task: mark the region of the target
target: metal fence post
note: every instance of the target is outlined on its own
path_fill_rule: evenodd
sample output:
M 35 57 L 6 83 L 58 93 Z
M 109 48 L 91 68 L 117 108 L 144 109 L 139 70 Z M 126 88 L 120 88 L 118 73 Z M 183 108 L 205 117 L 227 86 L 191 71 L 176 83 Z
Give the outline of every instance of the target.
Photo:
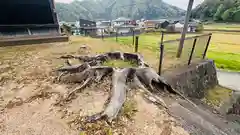
M 104 39 L 103 30 L 105 29 L 101 29 L 101 35 L 103 41 Z
M 132 33 L 132 37 L 133 39 L 132 44 L 134 45 L 135 36 L 135 32 L 133 28 Z
M 118 28 L 116 28 L 116 42 L 118 42 Z
M 188 65 L 192 64 L 191 63 L 192 58 L 195 48 L 197 40 L 197 38 L 195 38 L 193 44 L 190 56 L 188 61 Z
M 158 74 L 161 75 L 162 67 L 163 59 L 164 47 L 163 43 L 164 37 L 164 33 L 165 32 L 161 31 L 161 39 L 160 48 L 160 52 L 159 65 L 159 69 Z
M 160 47 L 160 54 L 159 65 L 159 69 L 158 74 L 161 75 L 162 71 L 163 57 L 164 50 L 164 46 L 161 42 Z
M 137 54 L 138 50 L 138 46 L 139 36 L 136 36 L 135 43 L 135 51 Z
M 161 31 L 161 44 L 163 44 L 164 36 L 164 31 Z
M 203 54 L 203 59 L 205 59 L 209 45 L 211 40 L 212 34 L 210 34 L 206 47 Z

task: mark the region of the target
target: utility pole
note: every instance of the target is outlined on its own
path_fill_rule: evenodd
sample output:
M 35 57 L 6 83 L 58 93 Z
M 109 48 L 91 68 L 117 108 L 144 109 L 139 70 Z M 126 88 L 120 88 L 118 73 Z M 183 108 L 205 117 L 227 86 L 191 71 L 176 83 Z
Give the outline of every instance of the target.
M 189 0 L 187 11 L 186 18 L 185 16 L 184 28 L 183 28 L 181 37 L 178 50 L 177 55 L 178 59 L 179 57 L 180 59 L 181 55 L 183 48 L 184 42 L 188 28 L 188 24 L 190 19 L 192 7 L 193 7 L 194 0 Z

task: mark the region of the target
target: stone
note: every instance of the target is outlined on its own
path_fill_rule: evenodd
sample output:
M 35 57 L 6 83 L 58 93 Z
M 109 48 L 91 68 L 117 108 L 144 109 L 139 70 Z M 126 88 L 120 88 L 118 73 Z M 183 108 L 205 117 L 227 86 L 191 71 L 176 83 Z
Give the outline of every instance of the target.
M 81 45 L 78 50 L 78 53 L 81 54 L 89 54 L 91 50 L 92 49 L 88 46 L 84 44 L 85 45 Z
M 205 94 L 208 89 L 213 88 L 217 85 L 218 85 L 217 75 L 216 68 L 213 60 L 205 60 L 198 64 L 193 65 L 181 68 L 174 73 L 167 74 L 165 75 L 168 81 L 174 89 L 178 90 L 181 93 L 188 97 L 193 98 L 201 99 L 204 98 Z

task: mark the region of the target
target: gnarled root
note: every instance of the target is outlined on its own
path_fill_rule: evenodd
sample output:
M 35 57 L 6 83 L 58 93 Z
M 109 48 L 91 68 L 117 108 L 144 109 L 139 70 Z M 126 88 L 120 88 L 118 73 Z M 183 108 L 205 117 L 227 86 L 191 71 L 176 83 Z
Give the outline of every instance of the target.
M 142 56 L 140 54 L 126 53 L 118 52 L 119 51 L 115 52 L 110 52 L 94 56 L 76 56 L 70 55 L 62 56 L 59 58 L 66 59 L 77 59 L 81 62 L 88 63 L 92 66 L 100 65 L 104 62 L 110 60 L 126 60 L 136 62 L 139 67 L 149 67 L 144 61 Z
M 95 121 L 99 119 L 106 118 L 110 122 L 116 118 L 126 99 L 126 94 L 129 89 L 133 89 L 138 88 L 151 92 L 158 91 L 165 88 L 169 90 L 170 92 L 175 91 L 171 87 L 166 81 L 166 80 L 157 74 L 152 68 L 147 67 L 141 56 L 137 54 L 114 52 L 110 52 L 112 53 L 108 53 L 92 57 L 86 56 L 65 56 L 61 58 L 76 58 L 84 62 L 83 64 L 79 65 L 65 67 L 57 70 L 60 72 L 68 73 L 59 77 L 59 81 L 67 83 L 81 83 L 81 86 L 69 92 L 64 98 L 66 101 L 71 99 L 71 98 L 77 91 L 82 89 L 89 85 L 94 81 L 99 81 L 103 80 L 105 76 L 112 76 L 112 81 L 110 101 L 107 105 L 104 111 L 88 118 L 89 122 Z M 139 68 L 129 68 L 117 69 L 112 67 L 96 66 L 97 64 L 93 66 L 88 63 L 100 63 L 110 59 L 134 60 L 138 64 Z M 158 103 L 159 103 L 166 107 L 163 101 L 159 100 Z

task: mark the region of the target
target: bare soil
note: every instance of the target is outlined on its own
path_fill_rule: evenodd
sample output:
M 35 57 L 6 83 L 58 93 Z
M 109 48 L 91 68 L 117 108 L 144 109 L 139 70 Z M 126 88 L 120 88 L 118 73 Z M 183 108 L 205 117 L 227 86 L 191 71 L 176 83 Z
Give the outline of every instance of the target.
M 132 48 L 95 39 L 71 37 L 71 41 L 67 43 L 59 43 L 35 45 L 8 47 L 0 48 L 0 135 L 76 135 L 84 131 L 87 134 L 106 134 L 110 133 L 117 134 L 121 133 L 128 135 L 154 135 L 158 134 L 163 135 L 187 135 L 188 133 L 184 131 L 175 119 L 168 114 L 165 110 L 145 100 L 138 91 L 133 99 L 136 101 L 137 111 L 131 117 L 130 119 L 123 115 L 112 125 L 102 122 L 95 124 L 84 123 L 83 116 L 91 115 L 102 111 L 106 100 L 108 99 L 110 87 L 108 81 L 93 85 L 80 93 L 78 93 L 75 99 L 68 103 L 56 106 L 61 96 L 78 86 L 72 84 L 66 85 L 57 83 L 54 81 L 56 76 L 54 70 L 59 67 L 63 66 L 64 60 L 58 59 L 61 55 L 72 54 L 92 54 L 115 50 L 122 51 L 131 52 Z M 151 61 L 156 56 L 146 56 L 146 61 L 150 61 L 150 65 L 155 65 L 157 61 Z M 84 43 L 88 48 L 84 50 L 79 49 Z

